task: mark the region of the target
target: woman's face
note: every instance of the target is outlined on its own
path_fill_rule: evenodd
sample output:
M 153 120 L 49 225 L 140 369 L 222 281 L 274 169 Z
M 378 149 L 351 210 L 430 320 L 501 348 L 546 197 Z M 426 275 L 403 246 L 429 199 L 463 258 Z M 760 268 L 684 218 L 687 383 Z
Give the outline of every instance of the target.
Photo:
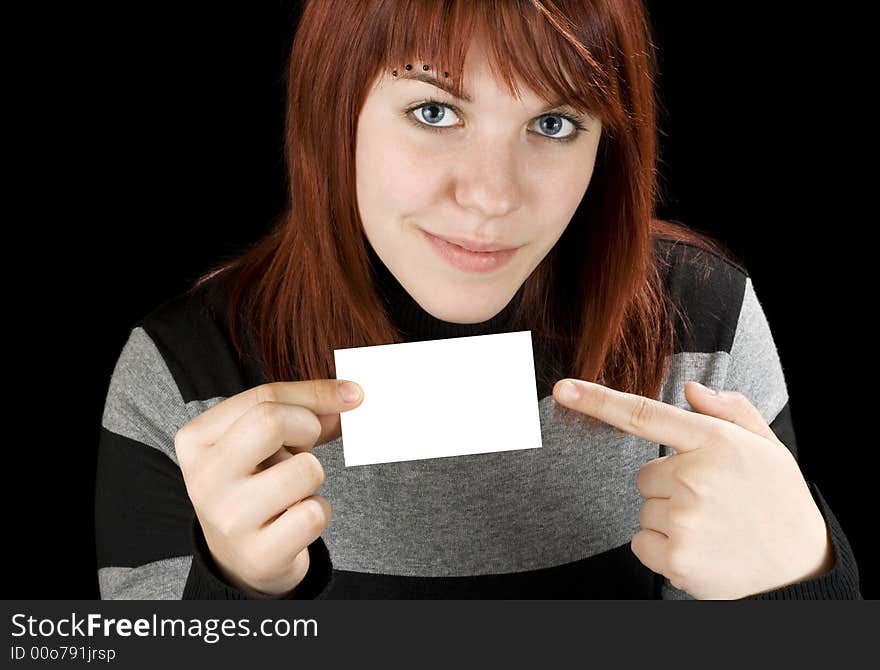
M 419 305 L 436 318 L 455 323 L 478 323 L 489 319 L 502 310 L 564 232 L 590 182 L 602 129 L 598 118 L 583 118 L 584 132 L 559 114 L 577 116 L 574 109 L 548 106 L 528 90 L 520 102 L 492 77 L 479 43 L 475 42 L 466 59 L 463 86 L 471 101 L 460 100 L 430 84 L 407 77 L 423 75 L 443 75 L 414 62 L 408 72 L 401 63 L 396 78 L 389 71 L 376 79 L 358 120 L 356 152 L 357 199 L 365 234 L 378 257 Z M 491 244 L 495 247 L 517 247 L 503 264 L 488 255 L 475 255 L 427 237 L 425 233 Z M 450 250 L 462 262 L 449 261 L 440 248 Z M 572 142 L 555 140 L 574 134 Z M 439 102 L 424 105 L 429 97 Z

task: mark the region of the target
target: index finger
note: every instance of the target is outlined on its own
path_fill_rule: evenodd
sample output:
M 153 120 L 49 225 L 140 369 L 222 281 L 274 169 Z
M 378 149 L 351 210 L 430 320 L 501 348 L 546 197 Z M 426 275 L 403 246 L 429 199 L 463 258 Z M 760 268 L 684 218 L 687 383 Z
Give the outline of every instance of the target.
M 671 447 L 680 453 L 694 450 L 710 444 L 717 436 L 720 423 L 727 423 L 713 417 L 683 409 L 648 397 L 624 392 L 581 379 L 565 379 L 557 383 L 553 388 L 554 399 L 568 407 L 597 418 L 626 432 L 655 443 Z M 580 396 L 571 402 L 561 395 L 562 385 L 573 382 Z
M 184 428 L 188 436 L 192 436 L 198 444 L 213 445 L 243 413 L 252 407 L 262 402 L 277 402 L 301 406 L 311 410 L 318 415 L 327 415 L 336 414 L 354 407 L 361 401 L 363 394 L 358 384 L 344 380 L 323 379 L 288 382 L 272 382 L 258 385 L 224 400 L 191 420 Z M 340 388 L 348 384 L 353 384 L 358 389 L 359 397 L 353 401 L 346 401 L 340 394 Z

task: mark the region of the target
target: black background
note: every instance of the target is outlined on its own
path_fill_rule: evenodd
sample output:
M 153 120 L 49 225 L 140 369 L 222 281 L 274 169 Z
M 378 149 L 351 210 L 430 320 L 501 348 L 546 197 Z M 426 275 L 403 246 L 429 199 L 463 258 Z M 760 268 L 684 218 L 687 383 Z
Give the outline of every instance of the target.
M 28 51 L 45 57 L 23 73 L 28 92 L 45 100 L 21 174 L 37 177 L 14 229 L 35 239 L 8 246 L 8 262 L 28 260 L 9 291 L 8 361 L 29 384 L 9 391 L 9 492 L 14 493 L 6 518 L 14 570 L 4 589 L 7 598 L 98 598 L 93 525 L 94 465 L 103 405 L 113 367 L 134 321 L 164 300 L 186 288 L 201 271 L 264 233 L 284 206 L 285 180 L 282 158 L 282 70 L 292 39 L 296 2 L 195 5 L 124 4 L 87 15 L 52 17 L 57 35 L 44 34 Z M 716 235 L 746 262 L 774 334 L 787 378 L 802 467 L 807 478 L 817 482 L 848 535 L 861 568 L 863 596 L 877 598 L 878 580 L 871 513 L 875 508 L 872 421 L 876 399 L 868 384 L 874 344 L 865 311 L 871 266 L 859 257 L 864 215 L 858 200 L 862 187 L 850 156 L 860 143 L 846 98 L 831 107 L 828 90 L 845 88 L 840 45 L 830 43 L 835 17 L 814 15 L 802 4 L 793 17 L 774 4 L 673 3 L 648 1 L 660 58 L 661 178 L 667 196 L 657 213 Z

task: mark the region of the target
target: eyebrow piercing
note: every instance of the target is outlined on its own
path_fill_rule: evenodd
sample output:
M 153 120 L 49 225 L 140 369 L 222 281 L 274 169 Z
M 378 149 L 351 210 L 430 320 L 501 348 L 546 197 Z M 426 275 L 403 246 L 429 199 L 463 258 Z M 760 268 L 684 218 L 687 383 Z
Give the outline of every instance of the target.
M 422 66 L 422 70 L 426 71 L 430 69 L 429 65 L 426 64 Z M 396 69 L 391 72 L 394 77 L 398 76 L 398 70 Z M 413 69 L 411 64 L 406 64 L 405 69 L 409 70 Z M 448 72 L 444 72 L 444 77 L 448 77 Z

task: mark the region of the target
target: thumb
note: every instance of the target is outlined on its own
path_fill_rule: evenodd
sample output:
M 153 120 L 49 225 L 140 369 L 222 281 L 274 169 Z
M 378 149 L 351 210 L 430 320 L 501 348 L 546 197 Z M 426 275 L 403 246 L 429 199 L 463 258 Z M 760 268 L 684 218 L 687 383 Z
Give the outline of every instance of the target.
M 685 395 L 688 402 L 696 412 L 726 420 L 776 443 L 782 444 L 756 407 L 742 394 L 737 392 L 711 389 L 695 381 L 689 381 L 685 386 Z

